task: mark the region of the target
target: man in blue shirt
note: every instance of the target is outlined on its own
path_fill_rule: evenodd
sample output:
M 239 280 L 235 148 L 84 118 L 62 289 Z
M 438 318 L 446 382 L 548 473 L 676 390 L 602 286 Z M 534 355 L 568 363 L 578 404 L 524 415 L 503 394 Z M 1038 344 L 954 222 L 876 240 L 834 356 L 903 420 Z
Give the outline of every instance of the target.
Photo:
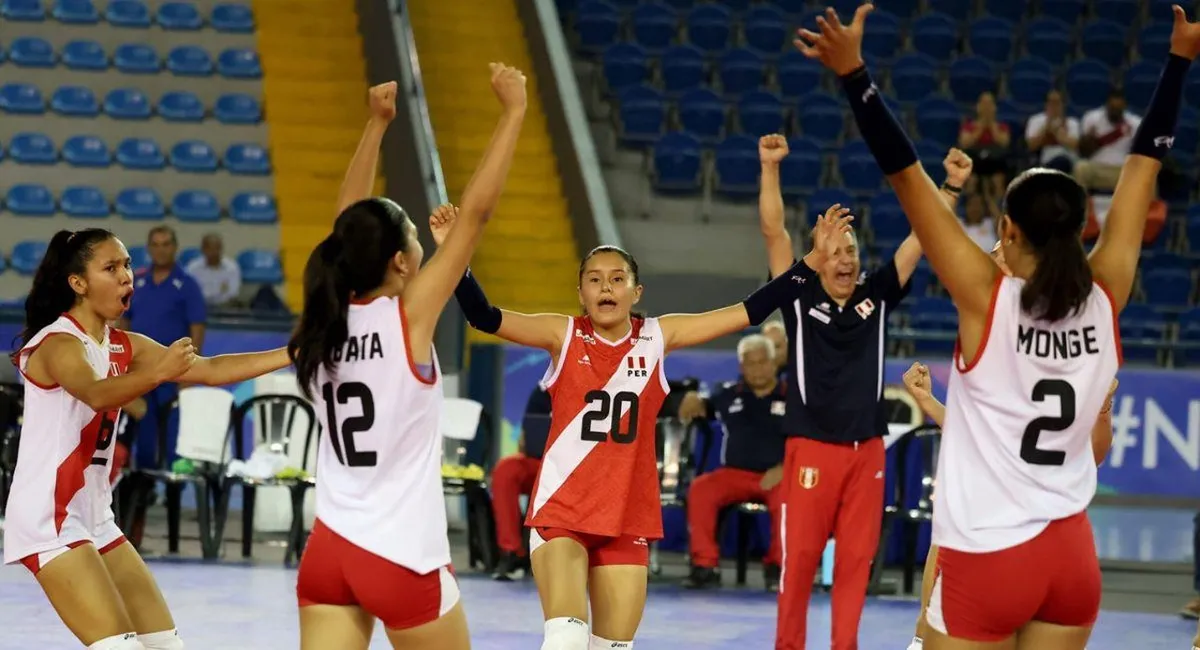
M 201 290 L 197 282 L 175 263 L 179 245 L 174 230 L 166 225 L 150 229 L 147 248 L 152 267 L 137 270 L 135 276 L 135 289 L 130 306 L 125 315 L 125 328 L 144 335 L 167 347 L 179 338 L 190 337 L 197 350 L 201 350 L 205 332 L 206 308 Z M 163 384 L 143 397 L 147 406 L 147 417 L 140 419 L 135 451 L 137 468 L 155 468 L 158 442 L 158 414 L 161 408 L 175 398 L 179 387 L 175 384 Z M 177 427 L 171 426 L 167 433 L 166 459 L 171 463 L 175 458 Z

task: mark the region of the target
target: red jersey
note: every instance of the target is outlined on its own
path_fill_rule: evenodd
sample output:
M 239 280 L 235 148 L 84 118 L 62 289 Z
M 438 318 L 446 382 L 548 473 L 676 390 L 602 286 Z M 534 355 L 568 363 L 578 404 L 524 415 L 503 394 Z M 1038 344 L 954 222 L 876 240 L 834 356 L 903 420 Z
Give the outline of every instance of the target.
M 554 528 L 610 537 L 625 535 L 655 539 L 662 538 L 662 519 L 656 451 L 656 428 L 658 415 L 669 389 L 664 369 L 664 340 L 657 318 L 633 319 L 630 332 L 618 342 L 609 342 L 596 334 L 588 317 L 569 318 L 563 349 L 556 364 L 549 368 L 542 384 L 552 398 L 551 427 L 541 468 L 537 476 L 527 518 L 528 526 Z

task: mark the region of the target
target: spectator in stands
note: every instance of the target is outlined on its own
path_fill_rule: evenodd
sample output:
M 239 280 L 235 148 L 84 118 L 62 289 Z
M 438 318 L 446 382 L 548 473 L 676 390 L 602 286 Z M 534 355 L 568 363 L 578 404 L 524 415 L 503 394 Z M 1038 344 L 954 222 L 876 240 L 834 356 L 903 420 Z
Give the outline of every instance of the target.
M 1039 165 L 1068 173 L 1072 172 L 1076 159 L 1081 131 L 1079 122 L 1076 118 L 1066 115 L 1062 95 L 1058 90 L 1051 90 L 1047 95 L 1044 110 L 1030 117 L 1027 123 L 1025 136 L 1028 150 L 1038 156 Z
M 525 577 L 530 571 L 530 564 L 522 533 L 523 518 L 519 498 L 531 495 L 544 452 L 550 426 L 551 400 L 549 393 L 538 386 L 530 395 L 525 410 L 518 453 L 499 460 L 491 474 L 491 493 L 496 532 L 496 543 L 502 555 L 493 576 L 495 580 L 507 581 Z
M 1011 134 L 1007 124 L 997 119 L 997 104 L 992 92 L 982 92 L 978 98 L 975 110 L 975 117 L 964 119 L 958 136 L 958 148 L 964 150 L 974 162 L 975 175 L 970 178 L 966 192 L 972 194 L 982 191 L 985 200 L 994 202 L 1004 195 L 1007 180 L 1008 162 L 1011 143 Z
M 201 245 L 202 256 L 195 259 L 186 267 L 186 272 L 194 278 L 199 285 L 206 304 L 212 307 L 227 306 L 238 298 L 241 285 L 240 269 L 236 263 L 223 255 L 223 240 L 219 234 L 211 233 L 204 236 Z
M 761 333 L 773 342 L 775 353 L 775 358 L 777 369 L 777 378 L 781 380 L 786 379 L 787 364 L 787 350 L 788 340 L 786 330 L 782 321 L 773 319 L 764 324 L 761 328 Z
M 983 196 L 978 193 L 967 195 L 964 205 L 964 228 L 968 234 L 982 249 L 990 251 L 998 239 L 996 225 L 1000 217 L 998 204 L 992 201 L 985 200 Z
M 779 591 L 781 555 L 779 526 L 783 492 L 777 488 L 782 478 L 786 438 L 783 431 L 786 400 L 786 383 L 777 380 L 776 346 L 763 334 L 745 336 L 736 347 L 742 374 L 738 381 L 725 384 L 717 394 L 705 401 L 697 392 L 688 392 L 680 403 L 679 418 L 685 422 L 702 417 L 721 420 L 725 430 L 722 452 L 722 466 L 695 479 L 690 486 L 687 502 L 687 515 L 692 569 L 683 583 L 684 588 L 697 589 L 720 585 L 719 549 L 716 531 L 718 515 L 723 508 L 742 502 L 765 502 L 771 517 L 771 540 L 763 565 L 765 582 L 769 591 Z
M 152 263 L 150 268 L 136 271 L 134 285 L 135 289 L 130 307 L 125 313 L 126 329 L 142 334 L 167 347 L 179 339 L 190 336 L 196 349 L 201 350 L 205 333 L 206 307 L 198 282 L 180 268 L 176 262 L 178 243 L 175 231 L 167 226 L 157 226 L 149 231 L 147 249 Z M 158 417 L 154 416 L 178 394 L 178 385 L 165 382 L 144 397 L 150 417 L 140 419 L 134 454 L 137 468 L 155 468 L 158 443 Z M 163 451 L 169 462 L 175 460 L 175 443 L 177 428 L 172 426 L 166 434 L 167 448 Z
M 1105 105 L 1091 110 L 1084 114 L 1081 126 L 1082 133 L 1079 143 L 1080 160 L 1074 165 L 1074 176 L 1084 188 L 1093 191 L 1111 192 L 1115 187 L 1123 164 L 1130 151 L 1135 131 L 1141 122 L 1141 118 L 1126 110 L 1126 102 L 1121 88 L 1114 88 L 1110 93 Z

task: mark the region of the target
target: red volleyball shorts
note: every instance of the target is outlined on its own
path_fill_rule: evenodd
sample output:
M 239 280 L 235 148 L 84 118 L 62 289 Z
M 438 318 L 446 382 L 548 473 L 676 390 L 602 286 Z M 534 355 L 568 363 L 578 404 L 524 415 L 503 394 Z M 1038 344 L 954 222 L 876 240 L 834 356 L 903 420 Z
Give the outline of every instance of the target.
M 36 576 L 42 568 L 54 559 L 71 550 L 87 544 L 92 544 L 96 546 L 100 555 L 104 555 L 116 548 L 126 541 L 125 537 L 114 523 L 103 533 L 94 540 L 83 540 L 72 542 L 52 550 L 29 555 L 20 559 L 20 563 Z
M 459 600 L 460 594 L 451 567 L 447 566 L 426 574 L 419 574 L 359 547 L 330 530 L 318 520 L 315 524 L 300 564 L 297 586 L 297 595 L 300 607 L 315 605 L 356 606 L 376 617 L 390 630 L 405 630 L 432 622 L 449 612 Z
M 649 566 L 649 547 L 646 538 L 626 535 L 615 537 L 610 537 L 585 533 L 559 528 L 538 527 L 530 529 L 530 555 L 542 545 L 553 539 L 560 538 L 572 539 L 589 551 L 589 567 L 625 565 Z
M 1033 539 L 1011 548 L 985 553 L 970 553 L 939 547 L 937 573 L 927 612 L 927 621 L 931 627 L 956 639 L 980 642 L 998 642 L 1010 638 L 1028 623 L 1034 621 L 1073 627 L 1088 627 L 1096 621 L 1100 605 L 1101 578 L 1092 529 L 1085 512 L 1053 522 Z

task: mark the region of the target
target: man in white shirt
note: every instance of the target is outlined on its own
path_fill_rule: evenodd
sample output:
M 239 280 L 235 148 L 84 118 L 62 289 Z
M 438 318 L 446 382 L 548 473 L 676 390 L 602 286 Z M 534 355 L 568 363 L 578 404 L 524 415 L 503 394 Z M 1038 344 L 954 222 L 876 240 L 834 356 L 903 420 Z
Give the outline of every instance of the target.
M 240 270 L 234 261 L 223 256 L 223 241 L 218 234 L 212 233 L 205 236 L 202 240 L 201 248 L 202 256 L 195 259 L 186 267 L 186 272 L 194 278 L 200 286 L 205 302 L 211 306 L 226 305 L 238 297 L 241 283 Z
M 1041 166 L 1060 170 L 1066 173 L 1071 173 L 1076 159 L 1076 154 L 1081 131 L 1079 119 L 1065 115 L 1063 98 L 1058 90 L 1051 90 L 1046 98 L 1044 111 L 1030 117 L 1026 125 L 1025 135 L 1029 152 L 1038 154 Z
M 1079 148 L 1082 159 L 1074 166 L 1074 176 L 1086 189 L 1110 192 L 1115 188 L 1124 160 L 1129 154 L 1133 138 L 1141 118 L 1127 111 L 1123 93 L 1118 89 L 1113 89 L 1105 105 L 1087 112 L 1082 119 L 1082 136 L 1079 142 Z

